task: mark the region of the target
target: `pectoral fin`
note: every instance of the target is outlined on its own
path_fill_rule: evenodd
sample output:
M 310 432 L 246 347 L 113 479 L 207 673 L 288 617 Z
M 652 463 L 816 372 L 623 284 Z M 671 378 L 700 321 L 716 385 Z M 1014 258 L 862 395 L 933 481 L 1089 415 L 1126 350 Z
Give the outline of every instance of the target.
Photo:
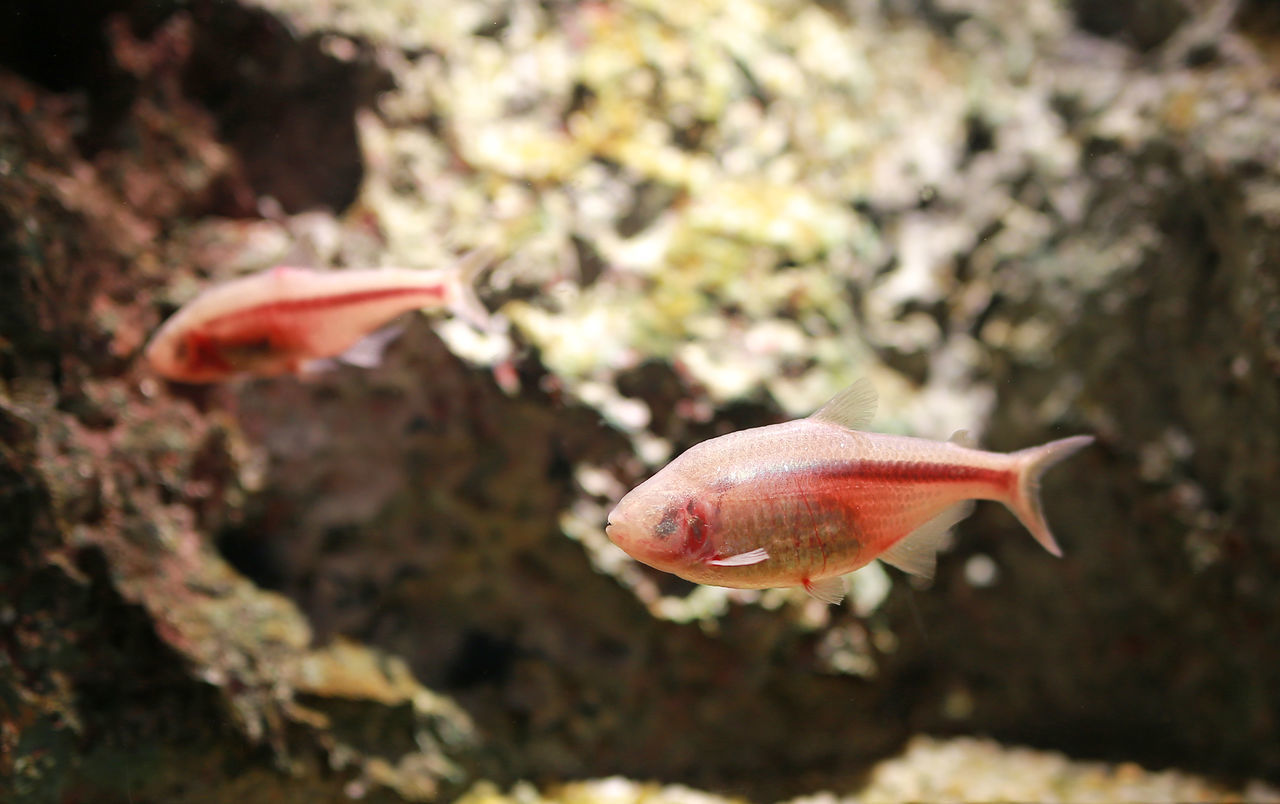
M 365 336 L 335 358 L 339 361 L 357 367 L 367 369 L 375 368 L 381 363 L 384 353 L 391 343 L 400 337 L 405 329 L 405 325 L 391 325 L 375 331 Z
M 753 550 L 739 554 L 729 556 L 722 558 L 711 559 L 706 562 L 710 565 L 724 567 L 747 566 L 757 564 L 767 560 L 770 556 L 765 548 L 758 548 Z
M 910 574 L 925 578 L 932 578 L 936 564 L 936 555 L 948 530 L 972 512 L 975 503 L 971 500 L 964 500 L 945 509 L 876 557 L 881 561 Z

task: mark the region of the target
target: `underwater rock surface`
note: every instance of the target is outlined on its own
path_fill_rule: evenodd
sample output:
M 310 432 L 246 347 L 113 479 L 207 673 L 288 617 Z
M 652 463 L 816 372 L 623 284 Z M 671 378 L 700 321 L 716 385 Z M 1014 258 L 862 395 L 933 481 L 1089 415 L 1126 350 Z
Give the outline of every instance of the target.
M 1138 4 L 1023 2 L 874 3 L 449 3 L 259 0 L 253 3 L 109 4 L 59 35 L 83 40 L 79 58 L 51 63 L 18 42 L 52 36 L 59 6 L 13 18 L 0 58 L 0 774 L 21 800 L 470 800 L 703 800 L 958 798 L 1264 798 L 1280 775 L 1280 601 L 1270 590 L 1280 556 L 1280 105 L 1276 17 L 1262 4 L 1185 4 L 1167 31 Z M 803 415 L 861 374 L 882 391 L 877 429 L 941 438 L 966 426 L 991 448 L 1014 449 L 1073 432 L 1095 432 L 1100 444 L 1049 476 L 1045 505 L 1067 558 L 1051 560 L 995 505 L 964 523 L 928 589 L 874 566 L 855 575 L 845 607 L 829 610 L 793 592 L 701 589 L 637 566 L 603 538 L 604 514 L 624 491 L 691 444 L 728 431 Z M 204 284 L 274 264 L 439 266 L 480 245 L 499 254 L 479 289 L 500 327 L 482 335 L 460 323 L 411 319 L 379 368 L 206 388 L 162 385 L 134 361 L 149 332 Z M 1118 764 L 1110 770 L 977 742 L 910 738 L 972 733 Z M 921 769 L 913 782 L 893 782 L 897 761 Z
M 1131 764 L 1111 765 L 1093 762 L 1074 762 L 1057 753 L 1002 747 L 992 741 L 969 738 L 938 739 L 913 737 L 902 754 L 875 764 L 858 793 L 841 796 L 825 793 L 788 799 L 789 804 L 873 804 L 912 801 L 1134 801 L 1149 802 L 1222 801 L 1274 802 L 1280 799 L 1280 791 L 1257 783 L 1235 794 L 1211 783 L 1173 771 L 1151 773 Z M 639 783 L 616 777 L 565 784 L 542 791 L 524 782 L 503 793 L 487 782 L 479 784 L 459 800 L 463 804 L 531 804 L 607 802 L 614 804 L 724 804 L 743 800 L 713 795 L 680 786 Z

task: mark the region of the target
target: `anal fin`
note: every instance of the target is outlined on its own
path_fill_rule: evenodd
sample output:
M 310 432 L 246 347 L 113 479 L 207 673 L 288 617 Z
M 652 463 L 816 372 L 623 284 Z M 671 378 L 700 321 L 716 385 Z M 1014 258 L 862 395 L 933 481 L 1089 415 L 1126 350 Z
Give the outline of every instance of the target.
M 879 560 L 910 574 L 925 578 L 932 578 L 936 564 L 936 555 L 948 530 L 971 513 L 974 506 L 974 500 L 964 500 L 948 507 L 877 556 Z
M 807 593 L 818 600 L 831 605 L 838 605 L 843 601 L 845 594 L 845 588 L 842 576 L 834 576 L 818 580 L 805 580 L 803 585 Z

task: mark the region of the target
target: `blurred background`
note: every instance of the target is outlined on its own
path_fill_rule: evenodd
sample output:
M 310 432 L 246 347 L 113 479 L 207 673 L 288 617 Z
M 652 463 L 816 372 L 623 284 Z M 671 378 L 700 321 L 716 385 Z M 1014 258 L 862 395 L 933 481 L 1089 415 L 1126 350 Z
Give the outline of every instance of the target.
M 1280 795 L 1280 234 L 1280 8 L 1262 0 L 733 0 L 544 1 L 282 0 L 17 0 L 0 11 L 0 788 L 17 801 L 521 801 L 1268 800 Z M 1011 450 L 1082 432 L 1099 441 L 1047 477 L 1044 502 L 1066 558 L 1050 558 L 999 505 L 985 504 L 958 529 L 930 584 L 874 564 L 853 576 L 845 604 L 828 608 L 795 590 L 745 591 L 695 586 L 637 565 L 604 538 L 604 518 L 620 496 L 692 444 L 730 431 L 804 416 L 861 375 L 880 389 L 876 430 L 940 438 L 967 427 L 987 449 Z M 149 334 L 202 287 L 275 265 L 445 267 L 476 247 L 495 254 L 476 287 L 495 325 L 413 315 L 378 367 L 199 387 L 164 383 L 137 359 Z

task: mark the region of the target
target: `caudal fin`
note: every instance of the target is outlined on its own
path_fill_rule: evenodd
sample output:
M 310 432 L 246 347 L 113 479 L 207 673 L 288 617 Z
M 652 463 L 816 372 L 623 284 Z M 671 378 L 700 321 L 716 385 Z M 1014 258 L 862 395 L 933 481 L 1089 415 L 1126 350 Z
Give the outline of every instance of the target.
M 489 330 L 492 317 L 476 294 L 475 285 L 481 274 L 494 261 L 494 250 L 486 246 L 481 246 L 463 255 L 459 260 L 456 266 L 457 275 L 455 291 L 450 302 L 450 311 L 478 330 Z
M 1046 444 L 1012 453 L 1011 457 L 1018 461 L 1018 483 L 1009 506 L 1018 518 L 1040 544 L 1053 555 L 1060 557 L 1062 552 L 1051 532 L 1043 514 L 1039 496 L 1040 479 L 1046 470 L 1094 441 L 1093 436 L 1080 435 L 1050 442 Z

